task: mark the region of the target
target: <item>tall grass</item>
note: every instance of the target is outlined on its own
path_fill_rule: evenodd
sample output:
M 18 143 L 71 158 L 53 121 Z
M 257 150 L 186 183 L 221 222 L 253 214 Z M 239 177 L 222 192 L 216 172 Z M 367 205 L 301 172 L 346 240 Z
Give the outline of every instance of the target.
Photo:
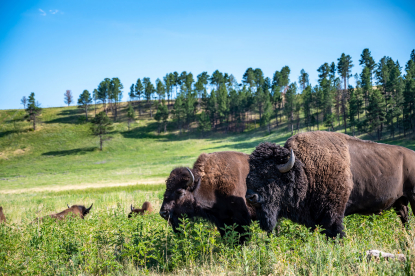
M 283 219 L 280 223 L 278 232 L 268 236 L 260 230 L 256 222 L 251 227 L 251 237 L 245 245 L 237 244 L 238 236 L 229 225 L 223 239 L 212 224 L 202 220 L 191 222 L 185 218 L 179 233 L 174 233 L 168 223 L 159 216 L 157 211 L 161 203 L 163 192 L 162 185 L 156 189 L 146 185 L 141 185 L 124 192 L 117 187 L 110 189 L 89 189 L 83 193 L 79 191 L 51 193 L 2 195 L 0 201 L 9 207 L 4 210 L 9 222 L 0 226 L 0 274 L 23 274 L 62 275 L 141 274 L 214 275 L 222 274 L 241 275 L 411 275 L 415 272 L 413 265 L 414 259 L 415 221 L 412 215 L 409 224 L 406 228 L 402 227 L 399 219 L 394 212 L 388 211 L 378 216 L 350 216 L 345 218 L 345 229 L 348 236 L 341 240 L 329 240 L 318 231 L 312 232 L 302 226 Z M 84 220 L 73 218 L 59 222 L 49 219 L 41 223 L 31 223 L 34 218 L 65 209 L 66 204 L 89 204 L 93 202 L 94 206 Z M 405 253 L 407 262 L 389 261 L 366 261 L 365 250 L 376 249 L 393 253 Z M 156 210 L 154 214 L 136 217 L 132 219 L 127 218 L 130 204 L 139 205 L 146 200 L 152 202 Z

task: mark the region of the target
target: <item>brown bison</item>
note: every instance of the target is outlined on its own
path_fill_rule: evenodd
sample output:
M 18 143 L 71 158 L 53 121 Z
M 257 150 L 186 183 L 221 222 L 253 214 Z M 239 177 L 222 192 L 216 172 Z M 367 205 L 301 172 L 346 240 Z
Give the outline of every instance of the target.
M 296 135 L 287 140 L 284 147 L 269 143 L 261 143 L 250 156 L 250 172 L 247 178 L 248 191 L 246 197 L 249 202 L 256 206 L 256 212 L 262 229 L 272 231 L 280 217 L 284 217 L 313 229 L 318 225 L 323 226 L 325 234 L 329 237 L 344 236 L 343 227 L 343 218 L 348 215 L 355 214 L 376 214 L 391 207 L 395 209 L 404 224 L 408 219 L 408 200 L 415 209 L 415 152 L 403 147 L 376 143 L 369 141 L 364 141 L 344 134 L 316 131 Z
M 6 223 L 6 218 L 3 212 L 3 208 L 4 207 L 0 206 L 0 223 Z
M 249 171 L 248 155 L 236 152 L 217 152 L 208 154 L 201 154 L 194 164 L 193 169 L 183 167 L 175 168 L 166 181 L 166 190 L 164 194 L 164 199 L 160 211 L 160 215 L 171 223 L 175 233 L 179 225 L 179 220 L 184 214 L 191 219 L 197 217 L 204 218 L 214 223 L 222 235 L 224 234 L 223 226 L 237 224 L 237 230 L 240 234 L 244 233 L 243 226 L 249 225 L 251 221 L 252 210 L 246 204 L 245 198 L 246 190 L 246 177 Z M 241 242 L 246 238 L 242 237 Z
M 135 208 L 131 205 L 131 211 L 128 216 L 128 218 L 130 218 L 134 215 L 139 215 L 137 214 L 144 215 L 146 213 L 150 214 L 151 212 L 152 214 L 153 210 L 151 203 L 146 201 L 147 202 L 144 202 L 141 209 Z
M 42 220 L 48 217 L 50 217 L 57 220 L 63 220 L 68 216 L 72 216 L 79 217 L 83 219 L 89 213 L 91 209 L 93 204 L 90 204 L 92 205 L 88 208 L 82 205 L 72 205 L 70 208 L 68 204 L 68 209 L 65 210 L 59 213 L 53 214 L 40 218 L 38 218 L 38 220 Z

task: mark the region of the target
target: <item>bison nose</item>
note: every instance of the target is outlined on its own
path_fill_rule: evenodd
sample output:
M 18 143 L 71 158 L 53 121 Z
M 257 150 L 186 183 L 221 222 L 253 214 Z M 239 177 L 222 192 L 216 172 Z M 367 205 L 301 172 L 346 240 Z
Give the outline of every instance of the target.
M 246 200 L 251 203 L 257 203 L 259 202 L 259 198 L 258 194 L 248 194 L 250 195 L 246 195 Z
M 168 212 L 166 211 L 160 211 L 159 213 L 161 217 L 165 218 L 163 219 L 168 219 Z

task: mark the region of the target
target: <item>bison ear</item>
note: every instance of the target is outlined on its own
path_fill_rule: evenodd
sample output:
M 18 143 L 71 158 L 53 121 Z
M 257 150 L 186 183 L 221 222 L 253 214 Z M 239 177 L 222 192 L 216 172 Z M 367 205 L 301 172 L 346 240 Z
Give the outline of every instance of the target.
M 131 203 L 131 211 L 135 210 L 134 209 Z
M 187 167 L 186 168 L 188 171 L 190 175 L 190 179 L 187 183 L 187 185 L 188 187 L 192 185 L 193 184 L 195 179 L 193 174 L 191 170 Z

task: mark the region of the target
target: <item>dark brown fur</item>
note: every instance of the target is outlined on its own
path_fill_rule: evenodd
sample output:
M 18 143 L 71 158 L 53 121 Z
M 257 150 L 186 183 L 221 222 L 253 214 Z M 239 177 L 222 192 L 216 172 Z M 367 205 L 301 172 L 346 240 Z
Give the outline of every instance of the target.
M 284 148 L 269 143 L 259 145 L 250 157 L 251 170 L 247 180 L 248 194 L 258 193 L 262 202 L 256 206 L 262 228 L 270 232 L 275 225 L 278 217 L 285 217 L 312 228 L 321 225 L 326 229 L 325 233 L 329 236 L 344 235 L 342 223 L 344 216 L 356 213 L 361 214 L 376 214 L 393 206 L 403 222 L 407 222 L 408 202 L 415 207 L 415 152 L 405 148 L 366 141 L 338 133 L 316 131 L 296 135 L 287 140 Z M 275 169 L 276 165 L 285 163 L 290 149 L 294 151 L 296 159 L 295 165 L 289 172 L 282 174 Z
M 136 215 L 140 215 L 149 214 L 153 213 L 153 209 L 151 203 L 146 201 L 147 202 L 144 202 L 141 209 L 136 208 L 132 207 L 133 210 L 129 213 L 128 218 L 131 218 L 134 214 Z
M 0 206 L 0 223 L 6 223 L 6 218 L 3 212 L 3 208 L 4 207 Z
M 64 220 L 67 216 L 80 217 L 82 220 L 87 215 L 92 207 L 92 203 L 91 206 L 88 208 L 82 205 L 74 205 L 67 209 L 59 213 L 49 215 L 44 217 L 39 218 L 37 219 L 42 220 L 48 217 L 50 217 L 57 220 Z
M 191 185 L 187 187 L 187 183 L 191 178 L 191 176 L 186 168 L 182 167 L 174 169 L 166 181 L 166 189 L 162 206 L 161 205 L 160 213 L 165 219 L 169 219 L 175 232 L 179 224 L 179 220 L 185 213 L 189 218 L 200 217 L 205 218 L 216 224 L 222 236 L 225 232 L 221 229 L 226 225 L 232 225 L 235 223 L 239 225 L 237 230 L 241 233 L 245 233 L 242 227 L 250 224 L 251 217 L 254 213 L 253 209 L 248 208 L 245 201 L 246 187 L 246 177 L 249 171 L 248 155 L 236 152 L 217 152 L 208 154 L 201 154 L 194 164 L 192 171 L 195 179 Z

